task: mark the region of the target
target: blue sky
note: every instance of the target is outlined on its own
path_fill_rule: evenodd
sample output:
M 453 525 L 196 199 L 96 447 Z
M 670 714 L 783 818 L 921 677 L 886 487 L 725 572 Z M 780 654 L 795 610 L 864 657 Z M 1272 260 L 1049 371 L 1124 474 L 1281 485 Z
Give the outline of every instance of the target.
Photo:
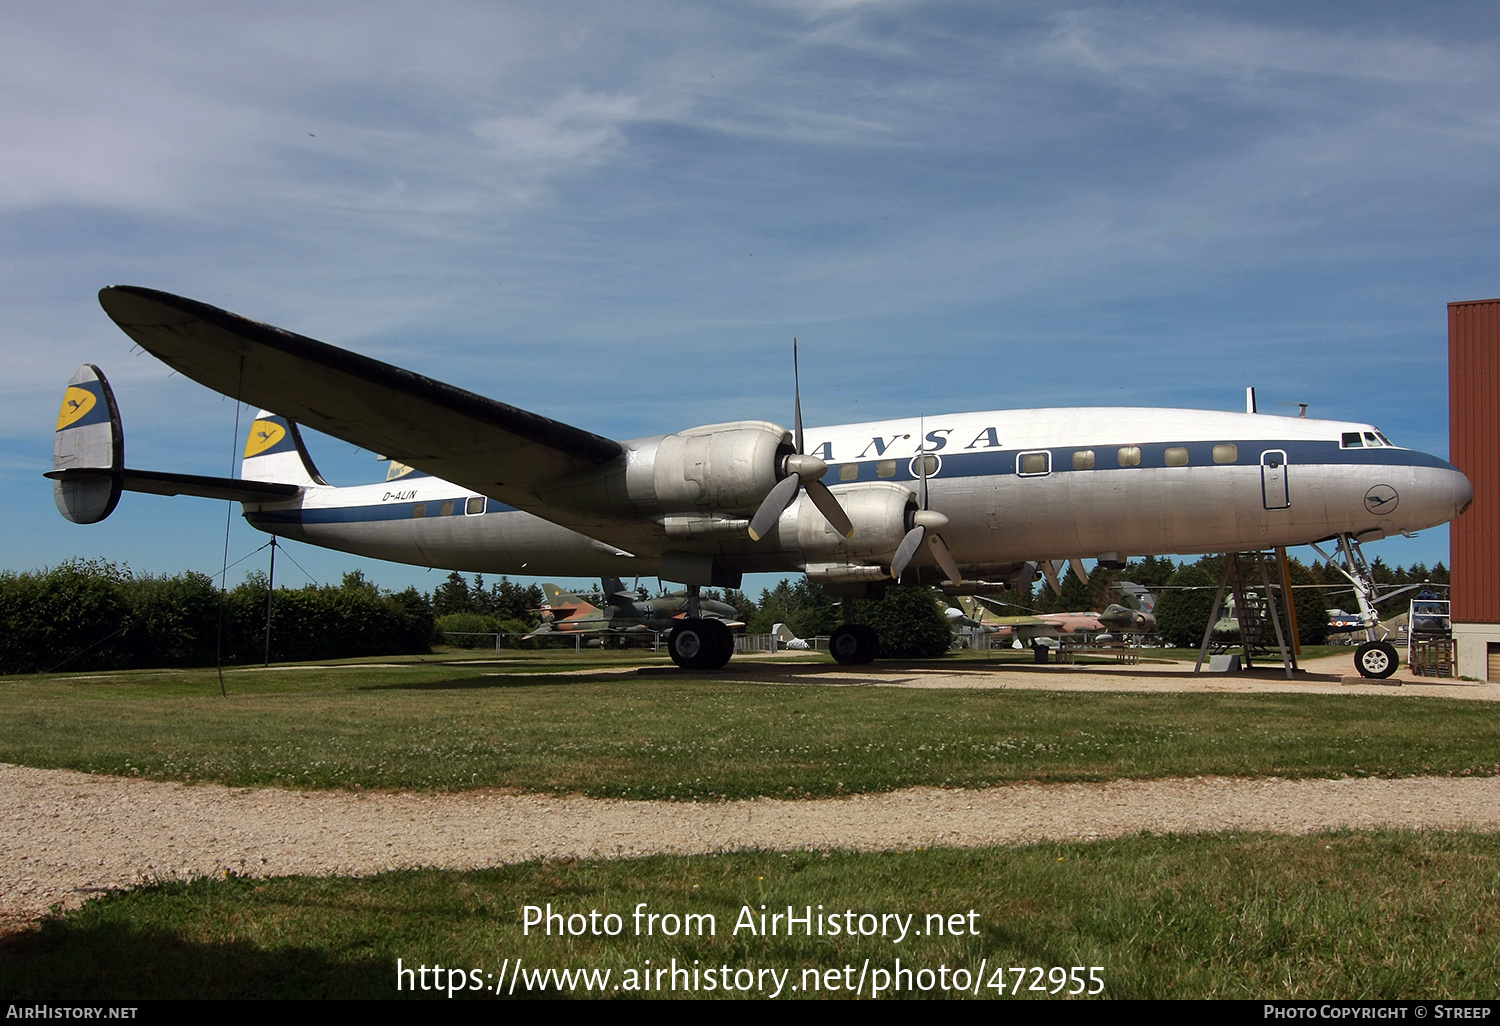
M 102 284 L 139 284 L 179 293 L 378 357 L 615 438 L 638 436 L 736 417 L 790 421 L 789 339 L 800 337 L 807 420 L 828 423 L 928 412 L 1056 405 L 1149 405 L 1242 409 L 1244 386 L 1258 385 L 1263 410 L 1306 401 L 1314 416 L 1376 421 L 1397 443 L 1447 454 L 1446 302 L 1500 295 L 1496 226 L 1500 185 L 1500 9 L 1484 4 L 962 4 L 857 0 L 743 3 L 126 3 L 0 7 L 0 466 L 1 568 L 27 570 L 78 555 L 108 557 L 141 572 L 218 571 L 224 546 L 224 504 L 128 494 L 108 523 L 78 528 L 57 515 L 45 480 L 60 391 L 80 362 L 99 363 L 116 388 L 132 467 L 227 474 L 235 406 L 132 349 L 94 300 Z M 318 581 L 358 567 L 383 586 L 432 588 L 444 575 L 292 545 L 288 551 Z M 376 479 L 373 455 L 313 434 L 314 457 L 334 484 Z M 1445 529 L 1371 547 L 1391 563 L 1447 561 Z M 234 515 L 231 560 L 264 542 Z

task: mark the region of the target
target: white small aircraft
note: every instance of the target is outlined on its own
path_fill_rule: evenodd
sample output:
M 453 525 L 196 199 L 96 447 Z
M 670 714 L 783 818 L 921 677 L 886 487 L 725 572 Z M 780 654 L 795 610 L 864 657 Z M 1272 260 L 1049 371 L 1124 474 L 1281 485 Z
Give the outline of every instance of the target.
M 1031 582 L 1039 561 L 1258 550 L 1330 540 L 1355 553 L 1359 542 L 1444 524 L 1469 506 L 1474 490 L 1464 475 L 1440 458 L 1394 445 L 1372 425 L 1248 414 L 1170 409 L 1056 409 L 961 413 L 803 430 L 798 397 L 793 429 L 753 420 L 708 425 L 621 443 L 426 377 L 188 299 L 140 287 L 116 286 L 100 291 L 102 308 L 132 340 L 177 371 L 223 394 L 262 408 L 249 433 L 240 478 L 228 479 L 126 469 L 119 413 L 103 375 L 87 364 L 69 384 L 57 426 L 53 477 L 58 508 L 72 521 L 91 524 L 109 515 L 124 490 L 237 499 L 251 525 L 279 536 L 392 561 L 486 573 L 607 577 L 654 576 L 688 586 L 691 605 L 668 642 L 673 660 L 685 668 L 718 669 L 730 659 L 733 637 L 721 621 L 702 616 L 693 603 L 701 586 L 738 587 L 746 572 L 800 572 L 845 597 L 876 593 L 894 578 L 960 586 L 966 578 Z M 386 482 L 336 489 L 319 476 L 299 436 L 298 422 L 391 458 Z M 868 663 L 879 647 L 873 629 L 846 623 L 829 641 L 838 662 Z M 1364 671 L 1395 667 L 1393 650 L 1357 660 Z

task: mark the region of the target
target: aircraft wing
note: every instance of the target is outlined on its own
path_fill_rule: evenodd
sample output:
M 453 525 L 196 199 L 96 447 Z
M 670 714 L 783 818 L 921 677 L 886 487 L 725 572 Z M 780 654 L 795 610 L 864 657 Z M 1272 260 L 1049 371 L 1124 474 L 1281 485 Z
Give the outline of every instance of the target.
M 998 626 L 1023 627 L 1052 627 L 1057 626 L 1051 621 L 1038 616 L 1017 615 L 991 618 L 984 621 L 985 625 Z
M 184 375 L 216 391 L 275 412 L 316 429 L 568 526 L 575 526 L 535 499 L 540 484 L 606 464 L 623 454 L 615 441 L 421 375 L 189 299 L 141 287 L 111 286 L 100 291 L 100 304 L 120 328 L 144 349 Z

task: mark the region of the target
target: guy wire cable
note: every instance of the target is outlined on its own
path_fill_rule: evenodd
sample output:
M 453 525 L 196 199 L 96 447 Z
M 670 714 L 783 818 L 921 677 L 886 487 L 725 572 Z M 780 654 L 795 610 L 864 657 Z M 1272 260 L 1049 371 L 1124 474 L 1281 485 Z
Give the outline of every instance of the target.
M 230 536 L 233 508 L 233 499 L 226 500 L 226 521 L 220 591 L 219 618 L 216 642 L 216 667 L 221 688 L 221 696 L 227 698 L 222 663 L 223 634 L 227 603 L 227 577 Z M 243 352 L 240 357 L 235 401 L 235 418 L 230 450 L 229 469 L 229 479 L 235 478 L 235 448 L 238 444 L 241 401 L 238 397 L 243 385 L 244 357 Z

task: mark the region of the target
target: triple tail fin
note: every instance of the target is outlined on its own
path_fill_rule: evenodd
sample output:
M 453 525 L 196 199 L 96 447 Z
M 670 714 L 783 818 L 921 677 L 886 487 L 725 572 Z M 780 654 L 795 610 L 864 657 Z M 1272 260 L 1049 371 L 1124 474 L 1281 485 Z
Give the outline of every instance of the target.
M 55 504 L 64 517 L 76 523 L 89 524 L 101 521 L 113 513 L 122 492 L 124 475 L 123 434 L 119 413 L 112 391 L 102 372 L 93 364 L 84 364 L 73 376 L 66 389 L 55 431 L 53 475 Z
M 250 458 L 257 436 L 253 427 L 251 445 L 247 447 L 245 465 L 269 476 L 228 478 L 129 469 L 124 466 L 123 426 L 113 393 L 101 369 L 87 363 L 77 371 L 67 386 L 55 431 L 53 470 L 43 475 L 54 481 L 54 499 L 61 514 L 73 523 L 90 524 L 104 520 L 114 511 L 124 490 L 171 496 L 184 494 L 249 503 L 283 502 L 294 498 L 311 486 L 325 484 L 306 454 L 294 423 L 263 413 L 267 430 L 264 443 L 255 456 L 265 455 L 273 462 L 258 463 Z M 269 439 L 273 426 L 281 433 Z
M 241 468 L 241 477 L 248 481 L 293 484 L 302 487 L 327 486 L 326 482 L 312 462 L 295 422 L 263 409 L 258 412 L 248 432 Z

